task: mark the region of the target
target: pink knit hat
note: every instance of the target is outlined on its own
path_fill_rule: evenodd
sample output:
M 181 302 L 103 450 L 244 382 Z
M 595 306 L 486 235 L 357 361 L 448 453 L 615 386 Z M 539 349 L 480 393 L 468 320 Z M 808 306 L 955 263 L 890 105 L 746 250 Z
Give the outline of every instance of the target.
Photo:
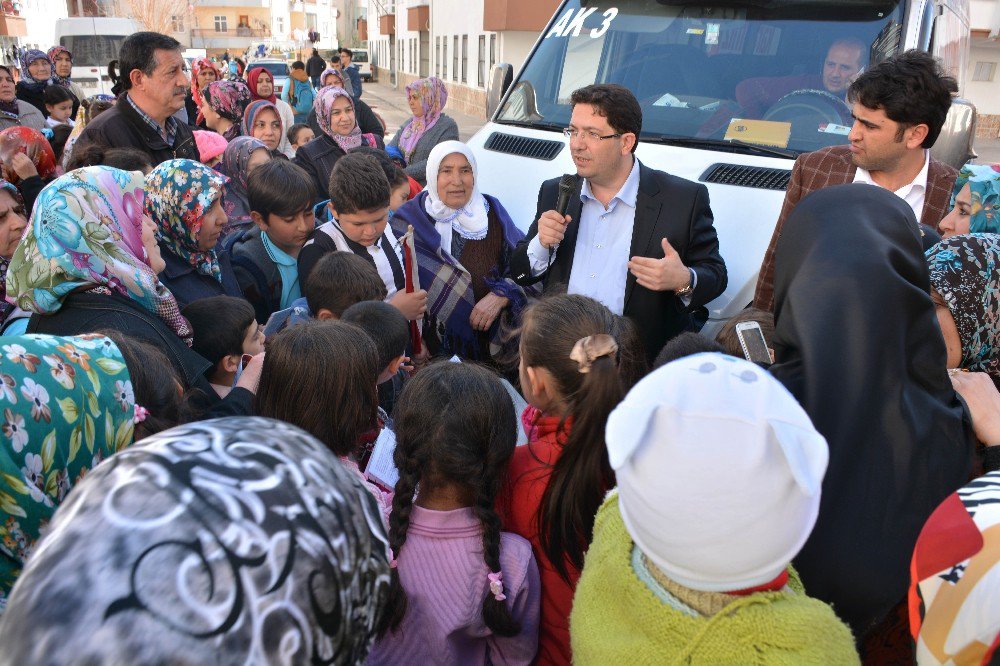
M 200 161 L 204 163 L 218 157 L 222 156 L 227 146 L 227 141 L 223 136 L 213 131 L 201 130 L 195 130 L 193 133 L 200 157 Z

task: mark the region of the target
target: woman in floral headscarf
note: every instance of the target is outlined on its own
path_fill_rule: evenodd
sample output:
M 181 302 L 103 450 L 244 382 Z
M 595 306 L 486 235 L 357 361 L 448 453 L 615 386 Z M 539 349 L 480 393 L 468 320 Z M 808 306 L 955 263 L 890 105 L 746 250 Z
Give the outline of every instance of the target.
M 939 225 L 939 230 L 945 239 L 957 235 L 972 233 L 1000 233 L 1000 164 L 986 165 L 966 164 L 960 171 L 953 188 L 952 209 Z
M 341 70 L 331 67 L 323 71 L 320 77 L 321 87 L 335 86 L 342 88 L 350 94 L 354 102 L 357 123 L 363 134 L 368 133 L 376 135 L 384 139 L 386 130 L 384 120 L 377 114 L 363 100 L 354 99 L 351 91 L 349 77 L 346 81 Z M 311 109 L 308 116 L 307 123 L 313 131 L 315 136 L 319 136 L 322 132 L 317 121 L 315 109 Z
M 245 84 L 239 81 L 218 81 L 208 85 L 203 92 L 203 102 L 201 108 L 207 127 L 217 132 L 229 141 L 241 135 L 242 120 L 246 107 L 251 103 L 251 93 Z
M 53 78 L 55 82 L 62 86 L 67 87 L 81 105 L 86 96 L 80 85 L 71 80 L 72 74 L 72 53 L 61 45 L 57 45 L 48 50 L 47 55 L 53 67 Z M 74 110 L 74 118 L 76 114 Z
M 1000 235 L 989 233 L 950 236 L 932 247 L 927 253 L 930 276 L 931 293 L 947 348 L 947 368 L 987 372 L 1000 388 Z
M 247 190 L 247 179 L 250 171 L 271 159 L 271 153 L 263 142 L 248 136 L 241 136 L 228 143 L 221 162 L 217 165 L 216 170 L 229 178 L 225 191 L 222 204 L 227 220 L 223 230 L 223 241 L 238 236 L 240 232 L 254 225 L 250 215 Z
M 28 335 L 3 338 L 0 350 L 0 402 L 4 407 L 0 421 L 0 538 L 0 613 L 6 608 L 8 595 L 42 532 L 72 487 L 107 457 L 132 444 L 136 419 L 143 416 L 136 408 L 130 376 L 119 348 L 102 335 L 82 338 Z
M 201 163 L 185 159 L 175 159 L 159 164 L 146 178 L 145 210 L 156 226 L 156 234 L 165 267 L 160 274 L 160 281 L 171 291 L 181 308 L 193 301 L 217 295 L 242 296 L 227 253 L 217 254 L 216 247 L 227 219 L 222 206 L 223 193 L 229 178 Z
M 201 91 L 210 84 L 221 79 L 221 72 L 217 64 L 206 58 L 200 58 L 193 61 L 191 69 L 191 84 L 190 91 L 185 100 L 185 104 L 188 117 L 188 124 L 193 128 L 205 128 L 204 119 L 201 115 L 201 107 L 203 103 Z
M 144 340 L 161 349 L 168 356 L 187 387 L 197 387 L 212 396 L 212 389 L 203 374 L 210 364 L 190 348 L 192 332 L 187 321 L 181 316 L 176 299 L 156 276 L 165 267 L 155 238 L 156 226 L 144 214 L 144 180 L 142 174 L 101 166 L 80 168 L 51 182 L 41 193 L 26 232 L 13 257 L 7 273 L 8 295 L 20 309 L 32 313 L 26 332 L 72 335 L 108 328 Z
M 11 313 L 14 309 L 14 305 L 5 300 L 6 288 L 6 275 L 10 260 L 19 242 L 27 223 L 23 200 L 17 188 L 6 180 L 0 180 L 0 327 L 4 324 Z
M 384 149 L 383 139 L 376 135 L 363 133 L 356 121 L 354 99 L 342 88 L 330 86 L 318 91 L 314 103 L 314 109 L 321 134 L 297 151 L 294 162 L 305 169 L 313 178 L 319 198 L 316 203 L 326 198 L 325 194 L 329 188 L 329 176 L 337 160 L 353 148 L 363 145 Z
M 38 195 L 45 186 L 54 179 L 57 174 L 56 158 L 49 142 L 40 131 L 27 127 L 11 127 L 0 131 L 0 160 L 5 178 L 17 187 L 21 193 L 27 210 L 31 211 Z
M 288 103 L 276 96 L 275 92 L 274 75 L 263 67 L 253 67 L 247 71 L 247 85 L 255 102 L 262 100 L 269 102 L 275 106 L 284 130 L 278 145 L 277 150 L 290 159 L 295 153 L 284 133 L 294 124 L 294 111 Z
M 419 181 L 422 185 L 426 185 L 426 174 L 427 160 L 432 149 L 440 143 L 450 140 L 459 141 L 457 122 L 442 112 L 449 96 L 444 82 L 435 76 L 415 81 L 406 86 L 409 107 L 413 116 L 404 123 L 396 133 L 389 145 L 400 148 L 407 163 L 405 170 L 407 174 Z

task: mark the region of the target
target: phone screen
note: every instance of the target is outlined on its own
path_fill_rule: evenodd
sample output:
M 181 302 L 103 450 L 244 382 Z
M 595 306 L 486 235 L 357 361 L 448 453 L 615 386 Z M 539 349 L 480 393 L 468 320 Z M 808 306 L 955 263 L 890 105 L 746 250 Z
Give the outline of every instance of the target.
M 754 363 L 761 363 L 767 365 L 771 364 L 771 357 L 765 340 L 759 325 L 757 322 L 745 322 L 737 325 L 736 333 L 741 345 L 745 358 Z

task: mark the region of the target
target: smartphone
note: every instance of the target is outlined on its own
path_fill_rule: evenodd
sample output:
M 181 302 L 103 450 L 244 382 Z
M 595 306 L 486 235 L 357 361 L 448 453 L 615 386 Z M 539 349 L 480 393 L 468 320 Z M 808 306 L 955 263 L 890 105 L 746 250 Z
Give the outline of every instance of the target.
M 739 340 L 745 358 L 751 362 L 767 365 L 772 363 L 771 356 L 764 337 L 759 323 L 755 321 L 747 321 L 736 324 L 736 334 Z
M 233 382 L 233 387 L 235 387 L 240 378 L 241 374 L 248 363 L 252 360 L 253 356 L 249 354 L 243 354 L 241 358 L 240 362 L 235 374 Z

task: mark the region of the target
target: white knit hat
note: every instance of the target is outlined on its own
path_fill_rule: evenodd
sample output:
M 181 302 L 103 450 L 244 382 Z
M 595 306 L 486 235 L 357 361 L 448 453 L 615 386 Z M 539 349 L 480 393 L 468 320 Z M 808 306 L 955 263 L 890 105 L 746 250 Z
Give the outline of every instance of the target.
M 735 591 L 764 585 L 778 577 L 802 547 L 816 522 L 822 483 L 828 461 L 827 444 L 793 396 L 772 376 L 747 361 L 719 354 L 700 354 L 677 360 L 651 373 L 634 387 L 608 418 L 606 438 L 611 466 L 616 470 L 620 510 L 629 533 L 644 554 L 671 579 L 691 589 L 714 592 Z

